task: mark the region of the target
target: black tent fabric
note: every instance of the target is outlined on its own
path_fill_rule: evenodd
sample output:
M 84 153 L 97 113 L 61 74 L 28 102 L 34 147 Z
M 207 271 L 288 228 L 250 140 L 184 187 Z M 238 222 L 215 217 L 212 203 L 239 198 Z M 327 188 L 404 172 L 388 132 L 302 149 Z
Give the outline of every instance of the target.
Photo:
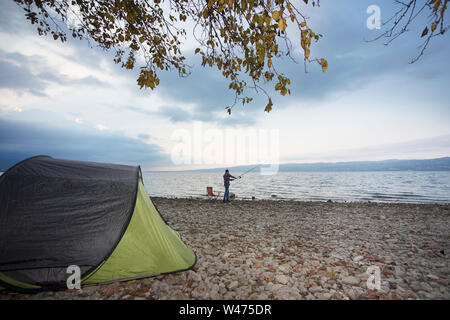
M 46 156 L 38 156 L 22 161 L 0 176 L 0 271 L 6 274 L 10 270 L 19 281 L 21 270 L 39 272 L 40 284 L 63 282 L 67 274 L 61 271 L 69 265 L 79 265 L 86 275 L 100 265 L 111 253 L 117 245 L 126 229 L 132 216 L 137 194 L 138 182 L 141 177 L 140 167 L 56 159 Z

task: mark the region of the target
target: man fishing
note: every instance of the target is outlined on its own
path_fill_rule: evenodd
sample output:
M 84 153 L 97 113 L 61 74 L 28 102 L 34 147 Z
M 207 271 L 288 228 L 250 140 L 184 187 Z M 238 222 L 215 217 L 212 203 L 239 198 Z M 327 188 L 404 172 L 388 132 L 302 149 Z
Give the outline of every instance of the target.
M 228 168 L 226 171 L 225 169 L 225 174 L 223 175 L 225 190 L 224 197 L 223 201 L 224 203 L 229 202 L 229 190 L 230 182 L 238 178 L 235 177 L 230 174 Z

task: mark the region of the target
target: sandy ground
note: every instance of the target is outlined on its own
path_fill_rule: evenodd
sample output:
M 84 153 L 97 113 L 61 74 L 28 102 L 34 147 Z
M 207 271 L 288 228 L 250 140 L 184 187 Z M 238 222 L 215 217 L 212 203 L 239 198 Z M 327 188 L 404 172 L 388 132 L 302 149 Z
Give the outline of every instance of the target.
M 178 231 L 184 240 L 199 256 L 194 270 L 168 275 L 107 285 L 85 286 L 79 291 L 46 292 L 32 295 L 9 293 L 0 293 L 0 299 L 450 299 L 449 281 L 450 233 L 450 205 L 385 204 L 381 203 L 338 203 L 282 201 L 235 201 L 228 204 L 211 200 L 152 198 L 171 227 Z M 375 274 L 379 270 L 380 288 L 368 288 L 368 266 Z

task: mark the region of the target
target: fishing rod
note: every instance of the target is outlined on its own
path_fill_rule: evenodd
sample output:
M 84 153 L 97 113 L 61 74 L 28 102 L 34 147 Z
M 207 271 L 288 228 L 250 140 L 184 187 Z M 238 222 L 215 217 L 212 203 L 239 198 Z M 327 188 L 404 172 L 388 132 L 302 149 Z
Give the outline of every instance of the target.
M 244 175 L 248 173 L 256 168 L 260 166 L 261 165 L 258 165 L 248 170 L 242 174 L 238 176 L 238 180 L 239 179 Z

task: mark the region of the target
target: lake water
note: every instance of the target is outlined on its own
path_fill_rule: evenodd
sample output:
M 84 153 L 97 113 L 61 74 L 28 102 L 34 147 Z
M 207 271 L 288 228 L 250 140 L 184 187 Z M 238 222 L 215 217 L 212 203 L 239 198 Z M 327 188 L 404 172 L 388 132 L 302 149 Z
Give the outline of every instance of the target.
M 230 192 L 235 193 L 236 197 L 242 199 L 279 199 L 308 200 L 323 201 L 327 200 L 338 201 L 404 202 L 413 203 L 450 203 L 450 171 L 433 172 L 415 171 L 391 171 L 389 172 L 281 172 L 272 176 L 264 176 L 256 172 L 251 172 L 244 175 L 242 179 L 231 182 Z M 146 189 L 151 196 L 176 197 L 201 197 L 205 195 L 207 186 L 211 186 L 222 195 L 224 190 L 222 172 L 168 172 L 154 173 L 144 172 L 143 176 Z M 238 176 L 240 172 L 231 172 L 234 176 Z
M 254 197 L 258 199 L 287 200 L 286 199 L 311 201 L 358 201 L 423 203 L 450 203 L 450 171 L 425 172 L 421 171 L 390 171 L 388 172 L 281 172 L 272 176 L 266 176 L 253 172 L 245 174 L 241 179 L 231 182 L 230 192 L 234 193 L 238 199 L 250 199 Z M 144 184 L 150 196 L 194 198 L 206 198 L 206 186 L 212 186 L 215 193 L 219 191 L 222 196 L 224 190 L 222 172 L 143 172 Z M 242 172 L 232 172 L 233 176 L 238 176 Z

